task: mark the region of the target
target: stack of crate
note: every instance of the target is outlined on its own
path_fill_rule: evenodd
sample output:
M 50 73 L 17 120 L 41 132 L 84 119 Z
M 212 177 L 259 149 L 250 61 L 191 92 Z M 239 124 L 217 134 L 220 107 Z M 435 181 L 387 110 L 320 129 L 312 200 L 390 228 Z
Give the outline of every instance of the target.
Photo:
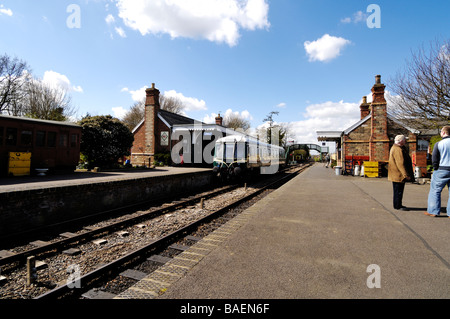
M 8 169 L 8 175 L 19 176 L 23 176 L 30 175 L 31 159 L 31 153 L 27 152 L 28 153 L 20 152 L 10 152 L 9 154 Z
M 379 162 L 364 161 L 364 177 L 375 178 L 379 177 L 380 175 L 379 166 Z

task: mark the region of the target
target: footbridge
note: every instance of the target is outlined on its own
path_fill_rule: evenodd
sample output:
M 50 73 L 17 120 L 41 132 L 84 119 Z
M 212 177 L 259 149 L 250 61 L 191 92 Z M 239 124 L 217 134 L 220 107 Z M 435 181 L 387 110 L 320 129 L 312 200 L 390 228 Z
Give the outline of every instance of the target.
M 286 158 L 287 160 L 291 153 L 292 152 L 296 150 L 306 150 L 308 151 L 313 150 L 319 152 L 322 161 L 323 157 L 323 154 L 325 154 L 329 153 L 329 147 L 327 146 L 320 146 L 316 144 L 292 144 L 294 145 L 287 146 L 286 149 Z

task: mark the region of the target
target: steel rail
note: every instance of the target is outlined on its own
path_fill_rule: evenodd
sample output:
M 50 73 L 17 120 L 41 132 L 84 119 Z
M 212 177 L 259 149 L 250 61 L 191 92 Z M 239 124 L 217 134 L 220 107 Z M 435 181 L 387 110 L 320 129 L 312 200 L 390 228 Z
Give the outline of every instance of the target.
M 218 210 L 213 212 L 207 216 L 196 221 L 165 236 L 118 259 L 94 270 L 78 278 L 77 283 L 81 286 L 89 286 L 94 282 L 98 281 L 114 272 L 115 273 L 119 273 L 121 268 L 125 265 L 130 263 L 138 259 L 143 259 L 147 255 L 154 251 L 171 243 L 183 237 L 185 233 L 191 232 L 201 225 L 225 213 L 231 209 L 245 202 L 267 190 L 276 187 L 280 184 L 284 184 L 311 165 L 307 164 L 300 169 L 284 177 L 261 188 L 242 198 L 237 200 L 226 206 Z M 58 287 L 40 296 L 33 298 L 40 300 L 56 299 L 62 296 L 73 293 L 75 289 L 69 285 L 74 283 L 70 282 L 69 283 Z
M 17 262 L 22 263 L 26 262 L 27 257 L 41 254 L 55 250 L 59 250 L 77 242 L 81 242 L 94 237 L 99 234 L 108 233 L 120 229 L 138 222 L 138 221 L 151 218 L 155 218 L 164 214 L 175 210 L 178 208 L 188 206 L 198 202 L 202 199 L 207 199 L 221 194 L 225 192 L 230 191 L 238 187 L 238 185 L 232 185 L 204 195 L 198 195 L 193 198 L 160 208 L 143 214 L 138 216 L 133 216 L 118 222 L 79 234 L 38 247 L 6 257 L 0 259 L 0 266 L 15 263 Z M 128 206 L 101 213 L 102 215 L 119 210 L 133 209 L 137 206 L 142 206 L 142 203 Z

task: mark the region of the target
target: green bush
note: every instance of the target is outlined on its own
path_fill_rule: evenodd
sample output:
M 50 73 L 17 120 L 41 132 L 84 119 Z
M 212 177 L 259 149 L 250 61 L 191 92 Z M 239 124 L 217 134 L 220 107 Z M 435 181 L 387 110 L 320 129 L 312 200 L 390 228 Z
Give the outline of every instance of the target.
M 92 116 L 87 115 L 79 123 L 82 127 L 81 151 L 84 155 L 88 163 L 90 168 L 98 166 L 99 167 L 110 167 L 114 166 L 119 158 L 130 155 L 130 150 L 134 140 L 134 136 L 126 126 L 119 120 L 109 115 L 105 116 Z
M 171 158 L 170 153 L 159 153 L 154 155 L 154 162 L 155 166 L 169 166 L 171 162 Z

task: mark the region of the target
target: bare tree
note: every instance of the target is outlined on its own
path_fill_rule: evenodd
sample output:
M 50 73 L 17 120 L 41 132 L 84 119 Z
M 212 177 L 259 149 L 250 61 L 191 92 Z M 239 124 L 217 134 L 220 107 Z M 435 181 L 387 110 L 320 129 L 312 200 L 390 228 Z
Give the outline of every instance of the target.
M 183 103 L 179 98 L 173 97 L 169 97 L 162 95 L 160 97 L 160 103 L 161 109 L 177 114 L 182 114 L 184 107 Z
M 231 114 L 226 115 L 224 119 L 223 120 L 223 126 L 237 130 L 238 129 L 242 129 L 243 131 L 247 131 L 251 126 L 250 121 L 246 120 L 237 114 L 233 113 L 229 113 Z
M 131 131 L 144 119 L 145 113 L 145 99 L 143 100 L 135 103 L 131 106 L 129 111 L 127 112 L 122 120 L 122 121 L 129 129 Z
M 0 56 L 0 113 L 3 111 L 10 115 L 21 115 L 21 105 L 20 100 L 24 97 L 25 93 L 24 87 L 25 85 L 31 77 L 29 67 L 27 63 L 17 58 L 12 58 L 6 54 Z
M 140 101 L 135 103 L 131 106 L 129 111 L 127 112 L 122 121 L 131 131 L 144 119 L 145 115 L 145 98 Z M 162 95 L 160 97 L 160 103 L 161 109 L 177 114 L 181 114 L 184 108 L 184 106 L 179 98 L 169 97 Z
M 431 44 L 428 53 L 423 47 L 419 49 L 417 53 L 413 53 L 412 60 L 408 62 L 404 72 L 397 74 L 396 78 L 391 82 L 390 88 L 397 96 L 392 97 L 389 113 L 406 124 L 419 128 L 435 128 L 440 125 L 450 122 L 450 40 L 447 40 L 442 43 L 436 42 Z
M 61 121 L 65 121 L 69 120 L 70 116 L 74 115 L 75 111 L 71 103 L 71 98 L 66 89 L 59 87 L 53 87 L 45 83 L 38 79 L 33 79 L 26 84 L 26 95 L 23 100 L 23 108 L 22 112 L 26 116 L 39 119 Z

